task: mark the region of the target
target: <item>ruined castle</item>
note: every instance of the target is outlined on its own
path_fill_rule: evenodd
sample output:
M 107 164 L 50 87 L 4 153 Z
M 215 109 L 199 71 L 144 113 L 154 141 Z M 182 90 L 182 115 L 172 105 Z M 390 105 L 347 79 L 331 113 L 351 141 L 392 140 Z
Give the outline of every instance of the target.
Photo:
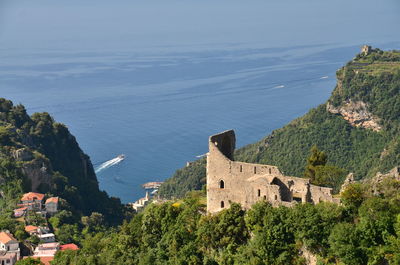
M 323 201 L 336 202 L 338 200 L 332 197 L 332 189 L 311 184 L 309 179 L 296 177 L 284 176 L 276 166 L 249 163 L 234 161 L 233 156 L 235 148 L 235 134 L 233 130 L 229 130 L 209 137 L 209 152 L 207 156 L 207 212 L 214 213 L 229 207 L 231 203 L 239 203 L 246 209 L 250 208 L 254 203 L 261 200 L 265 200 L 269 202 L 274 206 L 282 205 L 287 206 L 291 206 L 297 203 L 303 203 L 308 202 L 316 204 Z

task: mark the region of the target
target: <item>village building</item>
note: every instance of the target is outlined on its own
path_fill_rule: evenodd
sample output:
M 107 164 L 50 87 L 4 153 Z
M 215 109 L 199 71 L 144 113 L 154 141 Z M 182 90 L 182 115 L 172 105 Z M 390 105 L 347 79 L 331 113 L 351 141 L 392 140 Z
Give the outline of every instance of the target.
M 332 189 L 311 184 L 309 179 L 287 176 L 283 175 L 281 171 L 275 166 L 234 161 L 233 156 L 235 148 L 235 134 L 233 130 L 229 130 L 209 137 L 209 152 L 207 155 L 207 211 L 211 213 L 215 213 L 229 207 L 231 203 L 240 203 L 245 209 L 249 209 L 254 203 L 263 200 L 270 202 L 274 206 L 291 206 L 297 203 L 317 203 L 325 201 L 332 202 L 339 202 L 332 195 Z
M 22 208 L 15 209 L 14 212 L 14 217 L 17 218 L 24 216 L 25 216 L 27 211 L 28 207 L 20 207 Z
M 21 205 L 19 206 L 25 207 L 29 210 L 37 211 L 41 211 L 42 209 L 43 200 L 45 196 L 44 194 L 32 192 L 31 192 L 24 194 L 21 199 Z
M 51 232 L 51 230 L 47 227 L 43 226 L 39 226 L 38 229 L 38 234 L 47 234 Z
M 146 191 L 146 193 L 145 197 L 141 198 L 135 202 L 130 204 L 133 209 L 137 212 L 140 212 L 150 201 L 150 196 L 148 191 Z
M 31 236 L 34 235 L 38 235 L 39 233 L 39 227 L 31 225 L 27 225 L 26 227 L 25 225 L 25 231 L 31 235 Z
M 40 244 L 35 248 L 33 257 L 54 257 L 54 256 L 59 249 L 60 244 L 56 242 L 51 242 L 53 243 L 44 243 Z
M 15 252 L 19 252 L 19 242 L 14 238 L 12 234 L 7 231 L 3 231 L 1 232 L 0 233 L 0 251 Z
M 57 213 L 58 209 L 59 198 L 57 197 L 50 197 L 52 198 L 48 198 L 45 203 L 46 212 L 51 215 Z
M 13 265 L 20 257 L 20 253 L 19 242 L 14 238 L 12 234 L 7 231 L 4 231 L 0 232 L 0 265 Z
M 17 253 L 1 252 L 0 250 L 0 265 L 13 265 L 17 262 L 18 258 Z
M 55 235 L 52 233 L 47 233 L 45 234 L 38 234 L 38 237 L 41 242 L 47 243 L 51 243 L 55 242 Z

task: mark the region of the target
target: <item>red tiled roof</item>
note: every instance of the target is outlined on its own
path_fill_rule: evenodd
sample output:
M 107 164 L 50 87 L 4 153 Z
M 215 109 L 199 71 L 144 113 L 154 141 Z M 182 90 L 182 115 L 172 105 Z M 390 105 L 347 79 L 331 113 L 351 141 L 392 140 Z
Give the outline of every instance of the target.
M 6 244 L 11 241 L 16 241 L 16 240 L 12 235 L 12 234 L 5 232 L 0 232 L 0 242 L 3 242 L 1 243 Z
M 21 197 L 21 201 L 33 201 L 34 199 L 37 200 L 43 200 L 45 195 L 40 193 L 29 192 L 29 193 L 24 194 L 22 198 Z
M 29 233 L 30 232 L 37 230 L 39 228 L 37 226 L 29 225 L 27 226 L 25 226 L 25 231 Z
M 60 248 L 61 251 L 68 250 L 79 250 L 79 247 L 75 244 L 71 243 L 69 244 L 61 245 Z
M 15 209 L 14 212 L 17 211 L 24 211 L 28 208 L 27 207 L 23 207 L 21 208 Z
M 31 256 L 27 257 L 22 258 L 24 259 L 30 258 L 34 259 L 38 259 L 45 265 L 50 265 L 50 262 L 54 260 L 54 257 L 50 256 Z
M 57 197 L 50 197 L 52 198 L 48 198 L 45 203 L 47 204 L 48 203 L 56 203 L 57 205 L 59 198 Z

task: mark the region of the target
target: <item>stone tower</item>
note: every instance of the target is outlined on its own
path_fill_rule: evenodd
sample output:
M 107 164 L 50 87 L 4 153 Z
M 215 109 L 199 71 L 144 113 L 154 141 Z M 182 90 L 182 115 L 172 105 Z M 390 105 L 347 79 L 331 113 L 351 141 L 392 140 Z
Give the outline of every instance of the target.
M 316 203 L 323 201 L 335 201 L 332 197 L 332 189 L 311 185 L 309 179 L 285 176 L 282 174 L 276 166 L 240 162 L 233 159 L 236 141 L 234 130 L 229 130 L 209 137 L 209 151 L 207 157 L 207 212 L 214 213 L 229 207 L 232 202 L 240 203 L 246 209 L 250 208 L 256 202 L 262 200 L 268 201 L 275 206 L 281 205 L 290 206 L 296 203 L 303 203 L 307 202 Z
M 371 50 L 372 52 L 372 47 L 368 45 L 363 45 L 365 46 L 362 46 L 361 50 L 361 54 L 363 55 L 367 55 L 370 54 Z

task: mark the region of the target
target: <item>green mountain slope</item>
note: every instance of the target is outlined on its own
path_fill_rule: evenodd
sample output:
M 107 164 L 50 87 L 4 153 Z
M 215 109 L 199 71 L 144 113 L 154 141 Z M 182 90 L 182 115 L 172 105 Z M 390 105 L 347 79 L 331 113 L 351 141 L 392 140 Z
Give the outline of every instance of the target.
M 75 139 L 70 133 L 65 125 L 55 122 L 48 113 L 36 113 L 29 117 L 22 105 L 14 106 L 11 101 L 0 98 L 0 207 L 0 211 L 7 211 L 12 210 L 23 192 L 32 191 L 46 193 L 60 197 L 68 202 L 73 211 L 80 214 L 89 215 L 93 212 L 101 212 L 109 223 L 119 223 L 123 217 L 123 206 L 119 199 L 111 198 L 104 192 L 99 190 L 98 182 L 89 157 L 83 153 Z
M 359 54 L 345 66 L 337 71 L 338 82 L 328 102 L 309 111 L 306 115 L 293 121 L 282 128 L 274 131 L 268 136 L 260 141 L 240 149 L 235 154 L 235 160 L 276 165 L 287 175 L 302 176 L 310 148 L 315 144 L 328 155 L 328 164 L 339 166 L 349 172 L 354 172 L 357 178 L 361 179 L 375 175 L 379 171 L 384 172 L 400 164 L 400 51 L 384 51 L 373 49 L 367 53 Z M 205 160 L 200 160 L 193 164 L 177 171 L 174 176 L 166 181 L 159 191 L 161 196 L 168 197 L 181 197 L 188 191 L 192 189 L 201 189 L 205 182 Z

